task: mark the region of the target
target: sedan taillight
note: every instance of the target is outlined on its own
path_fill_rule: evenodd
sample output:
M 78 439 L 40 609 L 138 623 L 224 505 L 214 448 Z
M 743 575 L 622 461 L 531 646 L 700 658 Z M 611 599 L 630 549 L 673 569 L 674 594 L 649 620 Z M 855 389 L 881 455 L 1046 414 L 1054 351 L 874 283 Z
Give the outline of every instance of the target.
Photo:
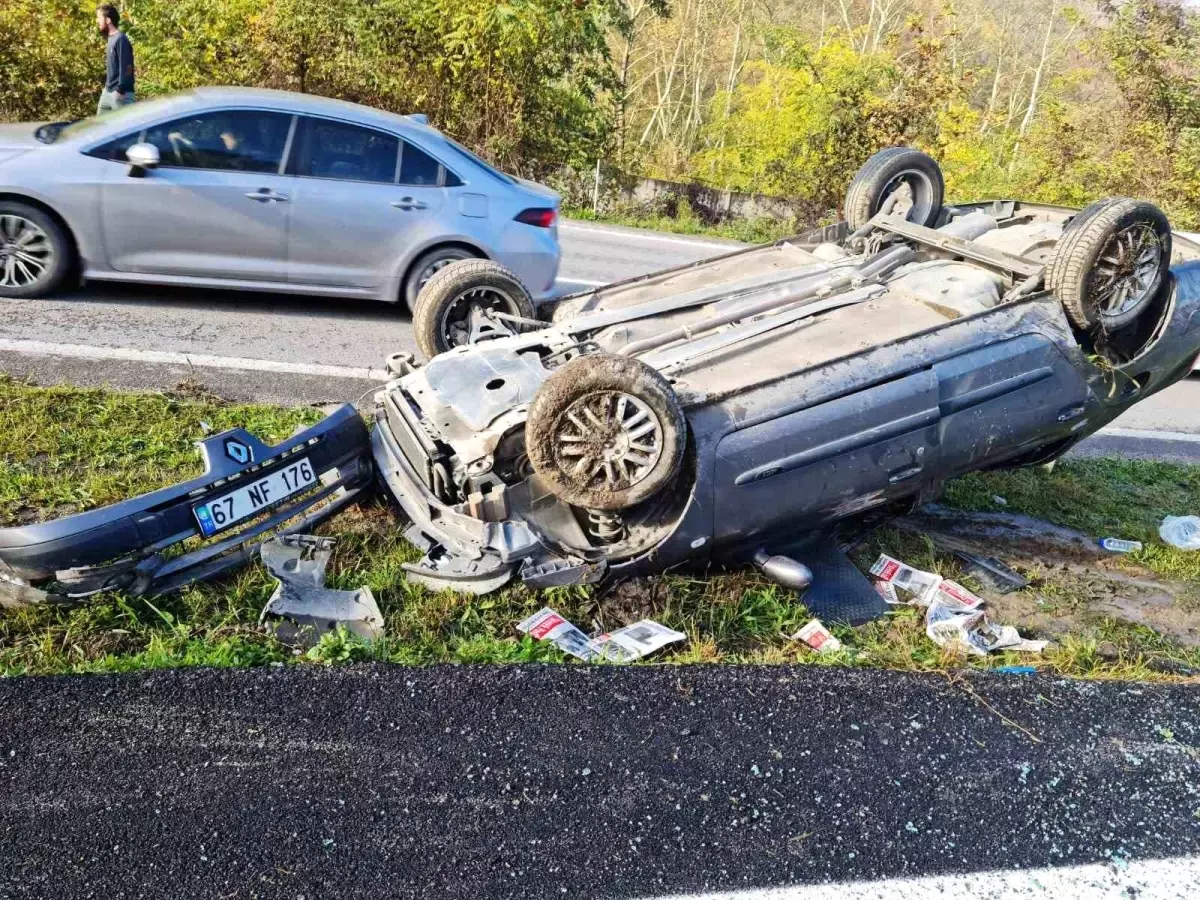
M 530 208 L 522 211 L 515 218 L 515 220 L 532 226 L 544 228 L 550 228 L 555 224 L 557 216 L 556 210 L 552 208 Z

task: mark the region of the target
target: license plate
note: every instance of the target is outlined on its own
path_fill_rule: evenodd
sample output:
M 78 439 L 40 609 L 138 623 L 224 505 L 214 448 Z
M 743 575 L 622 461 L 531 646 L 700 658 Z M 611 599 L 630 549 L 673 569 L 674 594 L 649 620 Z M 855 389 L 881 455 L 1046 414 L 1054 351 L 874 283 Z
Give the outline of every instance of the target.
M 216 499 L 194 506 L 193 511 L 202 533 L 206 538 L 239 522 L 256 515 L 266 508 L 282 501 L 316 484 L 317 478 L 307 458 L 301 458 L 270 474 Z

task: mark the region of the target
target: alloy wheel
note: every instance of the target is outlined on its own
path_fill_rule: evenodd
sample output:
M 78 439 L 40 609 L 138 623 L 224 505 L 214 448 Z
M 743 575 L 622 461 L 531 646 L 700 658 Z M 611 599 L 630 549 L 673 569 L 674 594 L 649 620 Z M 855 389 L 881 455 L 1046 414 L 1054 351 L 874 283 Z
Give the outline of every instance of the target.
M 574 481 L 582 486 L 612 491 L 626 490 L 644 480 L 656 466 L 662 454 L 664 441 L 661 423 L 648 405 L 633 395 L 614 391 L 599 391 L 582 396 L 569 406 L 561 416 L 554 436 L 555 448 L 562 471 Z
M 39 225 L 31 220 L 15 214 L 2 214 L 0 218 L 0 287 L 28 288 L 38 282 L 54 262 L 54 249 L 49 237 Z

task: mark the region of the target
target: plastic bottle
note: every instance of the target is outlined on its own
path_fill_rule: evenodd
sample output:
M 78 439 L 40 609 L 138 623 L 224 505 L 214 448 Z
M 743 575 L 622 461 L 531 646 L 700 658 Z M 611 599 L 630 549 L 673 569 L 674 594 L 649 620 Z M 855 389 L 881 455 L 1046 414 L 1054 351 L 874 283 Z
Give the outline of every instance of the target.
M 1167 516 L 1160 526 L 1159 533 L 1164 542 L 1174 547 L 1185 550 L 1200 550 L 1200 516 Z
M 1141 550 L 1143 546 L 1141 542 L 1122 539 L 1111 537 L 1107 537 L 1100 540 L 1099 543 L 1102 548 L 1111 552 L 1128 553 Z

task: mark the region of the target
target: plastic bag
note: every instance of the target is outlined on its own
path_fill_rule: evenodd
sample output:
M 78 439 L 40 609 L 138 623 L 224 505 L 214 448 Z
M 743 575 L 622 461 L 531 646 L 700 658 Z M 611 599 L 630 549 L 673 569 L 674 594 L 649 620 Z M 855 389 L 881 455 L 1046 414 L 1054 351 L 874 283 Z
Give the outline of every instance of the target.
M 1200 550 L 1200 516 L 1167 516 L 1160 525 L 1159 534 L 1163 541 L 1172 546 L 1184 550 Z

